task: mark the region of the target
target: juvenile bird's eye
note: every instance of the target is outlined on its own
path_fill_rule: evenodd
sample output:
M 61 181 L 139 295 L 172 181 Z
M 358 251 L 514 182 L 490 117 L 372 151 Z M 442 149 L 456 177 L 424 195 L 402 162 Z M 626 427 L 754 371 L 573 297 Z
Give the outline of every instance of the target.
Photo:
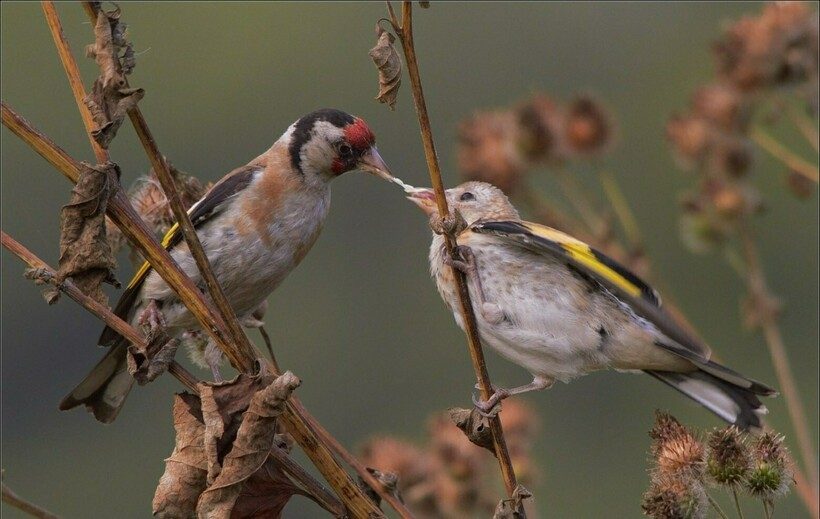
M 344 156 L 348 156 L 352 154 L 352 148 L 347 144 L 341 144 L 338 149 L 340 155 Z
M 470 201 L 475 200 L 475 196 L 470 192 L 465 192 L 460 196 L 460 200 L 463 201 Z

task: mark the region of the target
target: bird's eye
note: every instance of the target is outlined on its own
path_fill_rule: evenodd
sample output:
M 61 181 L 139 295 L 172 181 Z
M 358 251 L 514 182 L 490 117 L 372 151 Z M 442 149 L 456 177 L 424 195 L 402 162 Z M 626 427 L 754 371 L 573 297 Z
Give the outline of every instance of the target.
M 348 156 L 352 154 L 352 148 L 347 144 L 341 144 L 338 149 L 340 155 L 344 156 Z
M 460 196 L 460 200 L 463 201 L 470 201 L 475 200 L 475 197 L 473 193 L 469 192 L 465 192 Z

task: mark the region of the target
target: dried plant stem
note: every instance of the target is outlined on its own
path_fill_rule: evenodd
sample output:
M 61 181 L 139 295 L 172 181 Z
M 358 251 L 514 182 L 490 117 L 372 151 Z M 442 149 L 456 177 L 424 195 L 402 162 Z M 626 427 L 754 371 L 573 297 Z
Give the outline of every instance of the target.
M 809 477 L 809 482 L 817 496 L 818 476 L 815 453 L 812 444 L 811 435 L 804 409 L 804 405 L 795 381 L 781 333 L 774 313 L 765 307 L 758 312 L 760 319 L 760 326 L 768 347 L 777 378 L 790 416 L 801 454 L 803 465 Z M 739 226 L 739 235 L 741 240 L 746 267 L 746 280 L 749 294 L 757 304 L 765 305 L 772 297 L 770 293 L 754 238 L 748 223 L 744 222 Z
M 41 271 L 42 275 L 39 279 L 45 280 L 75 301 L 139 348 L 147 349 L 147 344 L 142 334 L 130 325 L 115 315 L 105 306 L 85 294 L 68 279 L 61 283 L 57 282 L 56 271 L 25 247 L 5 232 L 0 230 L 0 235 L 2 239 L 2 246 L 14 254 L 30 267 Z M 183 367 L 177 363 L 173 362 L 174 368 L 168 370 L 188 389 L 196 393 L 196 386 L 199 381 Z
M 556 172 L 555 176 L 561 189 L 564 193 L 565 198 L 570 202 L 581 217 L 590 231 L 595 236 L 603 236 L 606 232 L 606 224 L 604 219 L 595 209 L 595 205 L 591 200 L 582 186 L 580 185 L 575 177 L 563 168 L 559 168 Z
M 795 108 L 792 104 L 787 102 L 785 105 L 787 114 L 789 118 L 797 128 L 798 130 L 815 151 L 820 151 L 820 132 L 818 132 L 816 122 L 809 119 L 799 110 Z
M 412 4 L 409 0 L 402 3 L 402 18 L 399 24 L 389 0 L 387 3 L 392 23 L 402 45 L 410 79 L 416 112 L 419 120 L 421 135 L 432 186 L 435 192 L 439 216 L 443 218 L 450 216 L 426 105 L 414 45 L 412 19 Z M 483 400 L 489 399 L 493 392 L 476 325 L 476 321 L 464 274 L 454 270 L 459 297 L 461 314 L 464 321 L 470 355 Z M 493 439 L 494 449 L 499 463 L 507 494 L 512 497 L 518 484 L 504 437 L 500 419 L 496 416 L 489 421 Z M 448 254 L 452 254 L 456 243 L 454 237 L 445 235 L 445 242 Z M 524 511 L 522 506 L 520 512 L 523 517 Z
M 270 455 L 290 477 L 299 482 L 316 502 L 323 508 L 336 517 L 345 517 L 345 509 L 341 502 L 320 483 L 308 473 L 283 450 L 275 446 L 270 451 Z
M 256 353 L 235 317 L 214 276 L 188 216 L 182 205 L 167 167 L 139 110 L 129 110 L 129 116 L 153 165 L 200 271 L 219 310 L 212 306 L 151 235 L 148 241 L 161 250 L 161 262 L 152 261 L 151 255 L 144 255 L 151 265 L 176 292 L 200 322 L 204 331 L 210 334 L 234 367 L 245 373 L 252 373 L 256 367 Z M 321 443 L 305 417 L 296 415 L 293 404 L 290 400 L 281 419 L 287 429 L 337 493 L 352 514 L 359 516 L 383 516 L 380 510 L 370 501 L 333 456 L 327 446 Z M 43 7 L 63 63 L 84 120 L 89 131 L 90 112 L 82 101 L 85 95 L 78 69 L 60 29 L 58 17 L 52 3 L 45 1 Z M 110 202 L 122 201 L 122 205 L 128 213 L 128 217 L 120 220 L 112 218 L 119 226 L 125 219 L 136 220 L 137 225 L 145 226 L 121 190 L 117 191 Z M 95 9 L 90 5 L 85 7 L 88 14 L 94 13 Z M 204 311 L 197 313 L 192 307 L 201 306 Z M 116 209 L 118 205 L 111 203 L 109 207 Z M 106 153 L 97 160 L 108 158 Z M 124 235 L 129 235 L 121 226 Z M 279 374 L 271 369 L 274 375 Z
M 643 240 L 640 228 L 628 202 L 612 173 L 607 171 L 602 171 L 599 176 L 604 192 L 623 230 L 627 240 L 633 250 L 639 250 L 643 249 Z
M 722 519 L 729 519 L 726 513 L 722 509 L 714 498 L 707 492 L 706 495 L 708 500 L 711 505 Z
M 106 307 L 86 295 L 68 279 L 59 284 L 56 280 L 56 272 L 49 266 L 25 247 L 1 230 L 2 246 L 17 256 L 32 268 L 39 269 L 42 273 L 40 279 L 44 279 L 67 295 L 135 345 L 143 349 L 148 348 L 144 338 L 136 329 L 115 315 Z M 288 474 L 301 484 L 310 495 L 324 508 L 339 518 L 344 515 L 344 506 L 316 480 L 280 449 L 273 447 L 271 454 Z M 200 381 L 174 360 L 169 367 L 169 372 L 173 375 L 191 392 L 198 393 L 197 385 Z
M 744 515 L 740 503 L 739 496 L 737 490 L 737 488 L 734 484 L 732 487 L 732 492 L 734 500 L 735 507 L 738 514 L 739 519 L 744 519 Z
M 402 519 L 412 519 L 414 516 L 404 503 L 394 495 L 384 490 L 381 482 L 373 476 L 361 462 L 342 446 L 340 442 L 327 431 L 327 430 L 311 416 L 312 424 L 319 435 L 330 447 L 333 451 L 355 470 L 364 481 L 372 488 L 377 491 L 382 499 L 389 503 Z
M 58 516 L 31 502 L 20 497 L 3 482 L 0 485 L 2 488 L 2 501 L 12 506 L 33 517 L 41 519 L 59 519 Z
M 767 519 L 771 519 L 773 510 L 773 502 L 771 506 L 770 507 L 770 502 L 766 499 L 761 499 L 764 510 L 765 518 Z
M 753 127 L 750 133 L 750 138 L 775 158 L 779 160 L 792 170 L 816 183 L 820 180 L 820 172 L 817 167 L 811 164 L 799 157 L 786 147 L 765 132 L 759 127 Z
M 108 152 L 100 146 L 90 133 L 95 127 L 92 115 L 86 106 L 84 100 L 86 96 L 81 76 L 67 40 L 64 35 L 61 23 L 53 2 L 46 0 L 41 3 L 47 23 L 57 48 L 58 54 L 67 76 L 89 138 L 93 150 L 98 163 L 106 163 L 109 159 Z

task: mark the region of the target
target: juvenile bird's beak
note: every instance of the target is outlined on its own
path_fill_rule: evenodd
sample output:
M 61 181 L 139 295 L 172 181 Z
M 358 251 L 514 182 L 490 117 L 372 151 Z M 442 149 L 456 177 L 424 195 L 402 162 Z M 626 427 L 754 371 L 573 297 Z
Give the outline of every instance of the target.
M 359 169 L 369 172 L 385 180 L 393 181 L 394 177 L 391 173 L 389 168 L 380 155 L 376 147 L 373 146 L 359 158 L 358 163 Z
M 424 188 L 414 188 L 413 191 L 408 192 L 407 198 L 414 203 L 428 216 L 437 211 L 435 193 L 432 189 Z

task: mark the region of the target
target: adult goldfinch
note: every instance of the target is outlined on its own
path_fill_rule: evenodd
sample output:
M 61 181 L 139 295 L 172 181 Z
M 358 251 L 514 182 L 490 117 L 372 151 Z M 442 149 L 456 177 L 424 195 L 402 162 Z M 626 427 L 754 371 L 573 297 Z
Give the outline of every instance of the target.
M 774 390 L 710 360 L 710 349 L 679 326 L 663 308 L 656 292 L 631 272 L 591 247 L 555 229 L 521 220 L 518 213 L 501 190 L 483 182 L 468 182 L 446 192 L 449 207 L 459 211 L 468 227 L 456 237 L 459 245 L 455 261 L 446 252 L 442 235 L 434 234 L 429 256 L 431 272 L 441 295 L 460 327 L 464 327 L 458 303 L 453 267 L 466 273 L 482 343 L 528 370 L 533 376 L 532 383 L 512 389 L 497 389 L 489 400 L 475 403 L 486 413 L 507 396 L 550 387 L 557 380 L 564 382 L 596 370 L 611 368 L 621 371 L 643 371 L 697 401 L 723 419 L 742 428 L 760 427 L 760 414 L 766 411 L 757 397 L 777 394 Z M 435 221 L 437 214 L 433 190 L 414 189 L 408 197 Z
M 304 257 L 317 239 L 327 216 L 330 203 L 330 181 L 345 172 L 358 168 L 390 180 L 389 170 L 376 149 L 374 135 L 362 119 L 334 109 L 322 109 L 306 115 L 290 126 L 271 148 L 245 165 L 232 171 L 215 184 L 204 197 L 191 207 L 189 214 L 215 274 L 238 317 L 248 319 Z M 161 323 L 170 337 L 182 336 L 204 339 L 193 340 L 192 359 L 201 364 L 206 363 L 215 370 L 221 356 L 215 348 L 208 354 L 207 340 L 201 335 L 197 321 L 158 274 L 145 263 L 127 287 L 115 309 L 116 315 L 136 325 Z M 90 373 L 61 403 L 60 408 L 66 410 L 84 403 L 102 423 L 114 421 L 134 381 L 126 368 L 127 341 L 110 328 L 105 328 L 98 343 L 111 349 Z M 198 284 L 203 284 L 194 260 L 176 225 L 164 237 L 163 244 L 183 270 Z

